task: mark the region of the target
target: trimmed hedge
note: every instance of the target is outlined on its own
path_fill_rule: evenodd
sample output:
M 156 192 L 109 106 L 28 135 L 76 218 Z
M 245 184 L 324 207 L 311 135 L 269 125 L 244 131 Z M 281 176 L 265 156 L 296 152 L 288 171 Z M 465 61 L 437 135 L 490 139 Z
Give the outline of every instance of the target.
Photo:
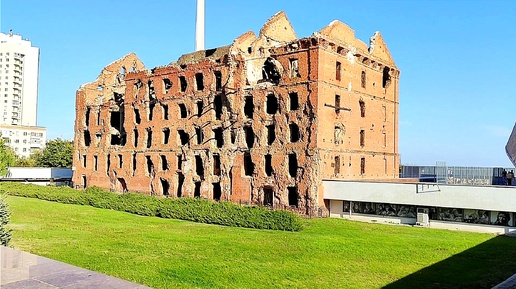
M 146 195 L 133 193 L 117 194 L 105 191 L 96 187 L 92 187 L 85 190 L 77 190 L 67 187 L 58 187 L 40 186 L 31 184 L 11 183 L 0 183 L 0 194 L 5 193 L 9 195 L 34 198 L 68 204 L 88 205 L 99 208 L 122 211 L 145 216 L 152 216 L 193 221 L 196 222 L 228 226 L 289 231 L 300 231 L 302 227 L 302 222 L 299 216 L 287 211 L 277 210 L 270 210 L 266 208 L 254 206 L 243 206 L 227 202 L 217 202 L 196 198 L 181 198 L 175 199 L 154 197 Z

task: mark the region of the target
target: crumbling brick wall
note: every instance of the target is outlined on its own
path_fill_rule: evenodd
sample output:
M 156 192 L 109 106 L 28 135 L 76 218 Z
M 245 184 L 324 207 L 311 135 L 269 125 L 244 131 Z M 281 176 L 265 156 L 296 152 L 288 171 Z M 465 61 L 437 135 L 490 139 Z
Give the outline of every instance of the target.
M 375 50 L 365 49 L 344 24 L 336 22 L 310 37 L 298 39 L 285 14 L 280 12 L 267 21 L 257 37 L 250 31 L 237 38 L 232 45 L 183 55 L 177 62 L 147 71 L 133 53 L 107 66 L 96 81 L 82 86 L 77 92 L 74 167 L 74 182 L 77 187 L 97 186 L 116 191 L 134 191 L 154 195 L 174 197 L 197 197 L 294 209 L 303 214 L 313 214 L 323 206 L 322 178 L 367 179 L 396 177 L 397 166 L 397 78 L 399 74 L 379 34 L 375 38 Z M 361 71 L 366 71 L 369 85 L 362 87 Z M 359 133 L 367 129 L 366 144 L 360 144 Z M 358 163 L 366 161 L 367 171 L 360 171 Z M 334 103 L 337 92 L 342 97 L 339 104 Z M 384 84 L 385 72 L 389 77 L 389 86 Z M 340 70 L 337 78 L 337 62 Z M 364 103 L 367 110 L 363 116 Z

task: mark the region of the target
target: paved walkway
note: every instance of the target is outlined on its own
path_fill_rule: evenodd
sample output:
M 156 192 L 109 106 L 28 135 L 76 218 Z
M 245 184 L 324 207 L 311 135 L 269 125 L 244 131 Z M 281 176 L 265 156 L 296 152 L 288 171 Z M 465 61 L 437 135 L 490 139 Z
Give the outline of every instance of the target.
M 70 289 L 102 288 L 111 289 L 149 289 L 150 287 L 136 284 L 117 278 L 95 272 L 25 252 L 2 246 L 0 246 L 0 289 L 30 289 L 28 288 L 49 289 L 63 288 Z

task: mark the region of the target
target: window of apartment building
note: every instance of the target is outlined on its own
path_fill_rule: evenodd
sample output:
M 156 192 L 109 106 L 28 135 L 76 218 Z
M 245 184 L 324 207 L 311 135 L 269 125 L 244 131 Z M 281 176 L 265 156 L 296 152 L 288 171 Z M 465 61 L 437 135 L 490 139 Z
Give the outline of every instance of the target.
M 363 147 L 364 147 L 365 143 L 365 130 L 360 130 L 360 146 Z
M 341 63 L 337 61 L 336 64 L 336 80 L 339 81 L 341 80 Z
M 254 164 L 252 161 L 251 155 L 249 153 L 245 153 L 244 156 L 244 174 L 247 176 L 252 176 L 252 175 L 254 171 Z
M 186 105 L 182 103 L 178 104 L 180 112 L 180 118 L 187 118 L 188 115 Z
M 214 98 L 213 104 L 215 113 L 215 118 L 218 120 L 220 120 L 222 115 L 223 110 L 222 106 L 223 106 L 222 98 L 220 95 L 216 95 Z
M 253 117 L 254 109 L 254 105 L 252 96 L 249 95 L 245 97 L 244 108 L 244 115 L 248 118 L 252 119 Z
M 359 100 L 360 111 L 361 117 L 365 117 L 365 102 L 361 100 L 360 102 Z
M 163 78 L 163 92 L 164 94 L 168 94 L 169 90 L 172 88 L 172 84 L 171 80 L 167 78 Z
M 275 125 L 273 124 L 266 126 L 267 132 L 267 144 L 270 145 L 274 142 L 276 138 L 275 129 Z
M 363 175 L 365 174 L 365 167 L 366 161 L 365 163 L 365 158 L 361 158 L 360 167 L 360 174 Z
M 288 203 L 290 207 L 293 207 L 298 208 L 299 196 L 297 188 L 297 187 L 287 187 L 288 193 Z
M 289 175 L 292 177 L 297 177 L 298 163 L 297 159 L 297 155 L 294 153 L 290 153 L 292 154 L 288 154 L 288 167 Z
M 197 116 L 200 117 L 202 116 L 203 110 L 203 102 L 202 100 L 197 102 L 196 101 L 197 109 Z
M 290 123 L 292 124 L 289 124 L 290 138 L 290 142 L 293 143 L 298 142 L 300 139 L 300 130 L 298 125 L 294 123 Z
M 86 155 L 82 155 L 83 167 L 84 168 L 86 168 L 87 164 L 87 160 Z
M 362 88 L 366 88 L 366 73 L 367 72 L 363 71 L 361 73 L 361 86 Z

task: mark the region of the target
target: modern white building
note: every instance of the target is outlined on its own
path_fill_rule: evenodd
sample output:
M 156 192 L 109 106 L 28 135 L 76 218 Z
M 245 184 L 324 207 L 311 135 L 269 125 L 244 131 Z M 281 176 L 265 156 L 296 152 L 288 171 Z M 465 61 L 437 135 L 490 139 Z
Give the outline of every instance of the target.
M 13 148 L 16 154 L 20 156 L 27 157 L 32 153 L 45 147 L 46 139 L 46 128 L 33 126 L 5 125 L 0 125 L 0 133 L 6 144 Z
M 46 137 L 46 128 L 37 127 L 37 111 L 38 89 L 39 61 L 39 48 L 33 47 L 30 41 L 26 39 L 22 39 L 21 35 L 16 35 L 11 32 L 7 34 L 0 33 L 0 122 L 2 133 L 2 137 L 7 140 L 8 145 L 12 147 L 18 155 L 29 156 L 36 147 L 30 147 L 31 137 L 37 137 L 41 145 L 37 148 L 41 148 L 45 145 Z M 35 144 L 35 138 L 32 144 Z M 26 139 L 27 143 L 23 143 Z

